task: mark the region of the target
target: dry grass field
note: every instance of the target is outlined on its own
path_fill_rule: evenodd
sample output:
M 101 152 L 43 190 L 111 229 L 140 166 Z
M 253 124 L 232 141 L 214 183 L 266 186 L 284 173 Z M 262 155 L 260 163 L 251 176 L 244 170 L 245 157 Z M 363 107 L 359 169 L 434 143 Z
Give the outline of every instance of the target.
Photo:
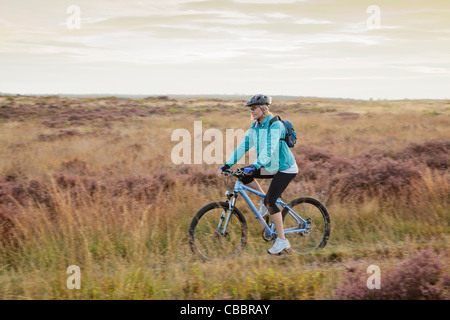
M 230 261 L 205 263 L 193 257 L 188 244 L 188 228 L 193 215 L 204 205 L 213 201 L 224 201 L 226 188 L 222 179 L 214 175 L 220 164 L 174 164 L 170 156 L 177 142 L 171 140 L 173 130 L 181 128 L 189 130 L 194 141 L 194 121 L 202 121 L 202 131 L 215 127 L 225 134 L 226 129 L 248 129 L 251 123 L 249 111 L 243 107 L 244 101 L 206 98 L 149 97 L 144 99 L 0 96 L 0 299 L 450 299 L 449 255 L 450 185 L 450 101 L 372 101 L 304 99 L 274 101 L 271 111 L 292 122 L 299 138 L 293 150 L 300 172 L 282 197 L 289 200 L 300 196 L 314 196 L 326 205 L 331 217 L 331 236 L 325 248 L 308 255 L 271 257 L 266 252 L 270 245 L 261 239 L 261 227 L 240 199 L 237 204 L 245 216 L 250 229 L 249 242 L 242 255 Z M 381 289 L 368 290 L 366 283 L 369 265 L 378 265 L 381 271 Z M 66 282 L 70 275 L 66 271 L 69 265 L 79 265 L 81 273 L 81 289 L 68 289 Z M 266 190 L 270 181 L 261 181 L 262 188 Z M 203 149 L 211 142 L 203 141 Z

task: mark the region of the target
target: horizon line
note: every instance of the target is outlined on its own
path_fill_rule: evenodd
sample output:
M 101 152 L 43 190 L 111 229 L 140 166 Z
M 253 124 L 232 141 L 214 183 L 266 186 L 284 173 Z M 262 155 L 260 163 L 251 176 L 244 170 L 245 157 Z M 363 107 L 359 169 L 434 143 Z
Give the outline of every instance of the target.
M 199 97 L 205 97 L 214 98 L 227 97 L 231 100 L 237 99 L 237 97 L 250 97 L 255 94 L 236 93 L 232 94 L 219 93 L 211 94 L 206 93 L 204 94 L 191 94 L 177 93 L 179 94 L 171 93 L 173 94 L 161 93 L 157 94 L 129 93 L 12 93 L 0 92 L 0 96 L 44 96 L 73 97 L 107 97 L 128 98 L 135 99 L 151 97 L 176 97 L 180 98 Z M 322 96 L 307 96 L 283 94 L 275 94 L 270 96 L 282 100 L 307 99 L 345 100 L 364 101 L 402 101 L 406 100 L 413 101 L 442 100 L 450 100 L 450 98 L 371 98 L 332 97 Z

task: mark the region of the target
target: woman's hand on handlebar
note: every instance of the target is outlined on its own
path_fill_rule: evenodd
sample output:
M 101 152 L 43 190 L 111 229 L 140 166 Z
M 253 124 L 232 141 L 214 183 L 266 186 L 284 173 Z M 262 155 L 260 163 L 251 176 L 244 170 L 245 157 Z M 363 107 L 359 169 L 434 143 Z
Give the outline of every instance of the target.
M 216 171 L 217 176 L 221 176 L 224 170 L 226 170 L 231 169 L 229 168 L 231 167 L 226 164 L 222 166 L 217 170 L 217 173 Z

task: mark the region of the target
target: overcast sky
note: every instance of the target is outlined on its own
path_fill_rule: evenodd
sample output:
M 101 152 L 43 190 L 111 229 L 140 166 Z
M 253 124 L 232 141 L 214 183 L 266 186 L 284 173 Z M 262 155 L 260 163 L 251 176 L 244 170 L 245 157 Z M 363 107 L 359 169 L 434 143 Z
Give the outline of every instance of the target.
M 79 93 L 140 94 L 244 94 L 265 93 L 271 95 L 284 95 L 374 99 L 450 98 L 450 0 L 306 0 L 302 1 L 278 0 L 64 0 L 0 0 L 0 92 L 27 94 Z M 72 4 L 80 8 L 80 29 L 69 29 L 77 23 L 75 11 L 67 11 Z M 371 4 L 380 8 L 379 25 L 376 19 L 376 11 L 367 10 Z

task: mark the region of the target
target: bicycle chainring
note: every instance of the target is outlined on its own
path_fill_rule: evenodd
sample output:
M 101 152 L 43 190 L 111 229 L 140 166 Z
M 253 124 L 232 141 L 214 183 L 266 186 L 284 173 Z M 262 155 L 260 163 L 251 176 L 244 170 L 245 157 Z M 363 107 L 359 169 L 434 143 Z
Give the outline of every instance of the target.
M 277 235 L 273 234 L 269 236 L 268 231 L 264 228 L 262 231 L 262 238 L 267 242 L 275 240 L 276 236 Z M 271 224 L 270 219 L 267 215 L 265 218 L 265 221 L 269 227 L 270 228 L 271 228 Z

